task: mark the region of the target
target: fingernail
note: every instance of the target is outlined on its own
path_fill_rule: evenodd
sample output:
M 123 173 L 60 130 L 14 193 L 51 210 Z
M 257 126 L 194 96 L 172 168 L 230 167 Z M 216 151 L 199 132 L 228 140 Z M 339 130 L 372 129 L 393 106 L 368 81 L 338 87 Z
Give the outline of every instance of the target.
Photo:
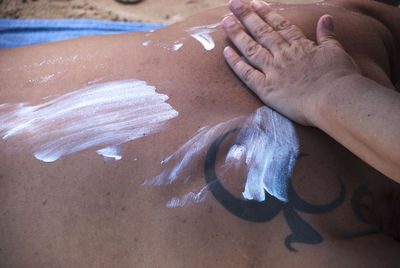
M 233 18 L 231 17 L 226 17 L 223 21 L 225 27 L 229 27 L 235 24 L 235 22 Z
M 258 10 L 262 7 L 262 3 L 261 2 L 257 0 L 253 0 L 252 2 L 252 6 L 254 10 Z
M 224 51 L 224 55 L 227 57 L 231 57 L 233 55 L 232 50 L 230 47 L 225 47 Z
M 243 6 L 243 2 L 240 0 L 231 0 L 230 3 L 230 4 L 233 9 L 237 9 Z
M 326 17 L 325 17 L 323 22 L 325 27 L 329 29 L 327 30 L 333 31 L 334 29 L 333 20 L 332 22 L 332 17 L 328 16 Z

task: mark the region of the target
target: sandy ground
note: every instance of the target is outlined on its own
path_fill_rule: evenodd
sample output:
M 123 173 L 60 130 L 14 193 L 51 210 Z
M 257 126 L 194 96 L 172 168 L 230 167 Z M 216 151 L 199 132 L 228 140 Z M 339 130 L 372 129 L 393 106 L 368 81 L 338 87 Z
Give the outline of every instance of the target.
M 193 14 L 215 7 L 226 5 L 229 0 L 144 0 L 136 4 L 123 4 L 119 3 L 114 0 L 0 0 L 0 18 L 36 19 L 82 18 L 84 18 L 120 21 L 126 21 L 170 24 L 181 20 Z M 278 2 L 310 2 L 310 0 L 281 0 Z

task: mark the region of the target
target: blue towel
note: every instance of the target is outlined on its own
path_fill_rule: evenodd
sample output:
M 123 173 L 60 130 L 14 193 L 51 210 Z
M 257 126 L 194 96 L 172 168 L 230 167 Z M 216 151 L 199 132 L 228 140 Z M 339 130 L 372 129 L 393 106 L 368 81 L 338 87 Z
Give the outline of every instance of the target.
M 0 48 L 8 48 L 24 46 L 49 42 L 92 35 L 115 34 L 119 33 L 145 31 L 154 30 L 166 26 L 163 24 L 136 23 L 128 22 L 116 22 L 96 20 L 86 19 L 67 19 L 45 20 L 27 20 L 5 19 L 0 19 Z

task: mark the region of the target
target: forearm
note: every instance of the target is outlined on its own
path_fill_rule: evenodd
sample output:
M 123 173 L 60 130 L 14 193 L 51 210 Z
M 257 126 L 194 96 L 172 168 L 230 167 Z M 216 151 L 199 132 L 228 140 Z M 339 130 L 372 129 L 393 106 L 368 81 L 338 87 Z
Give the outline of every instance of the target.
M 371 80 L 360 75 L 353 75 L 344 77 L 329 85 L 319 99 L 318 104 L 311 108 L 310 117 L 313 124 L 325 132 L 366 162 L 387 176 L 400 183 L 400 94 L 390 89 L 384 87 Z

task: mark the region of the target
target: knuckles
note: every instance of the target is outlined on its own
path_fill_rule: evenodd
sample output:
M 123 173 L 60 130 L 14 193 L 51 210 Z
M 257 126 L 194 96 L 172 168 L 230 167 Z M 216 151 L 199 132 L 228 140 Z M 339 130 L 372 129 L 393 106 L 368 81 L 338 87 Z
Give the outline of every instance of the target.
M 241 59 L 238 57 L 234 57 L 232 60 L 231 64 L 234 69 L 239 69 L 240 67 L 239 62 L 240 64 Z
M 282 20 L 276 25 L 276 29 L 277 31 L 281 31 L 290 29 L 292 25 L 291 24 L 290 22 L 284 19 Z
M 238 25 L 236 24 L 232 26 L 227 29 L 228 34 L 232 36 L 233 37 L 240 35 L 243 31 L 241 27 Z
M 252 42 L 254 43 L 250 44 L 246 47 L 244 52 L 245 52 L 246 57 L 252 57 L 258 53 L 260 49 L 260 45 L 257 43 Z
M 264 36 L 274 31 L 273 28 L 266 24 L 262 24 L 264 25 L 258 25 L 254 30 L 254 37 L 258 40 L 262 39 Z
M 295 40 L 301 39 L 303 36 L 302 32 L 294 25 L 289 25 L 286 29 L 282 30 L 279 31 L 281 32 L 285 32 L 285 36 L 286 36 L 293 42 Z
M 251 81 L 253 77 L 254 69 L 250 68 L 243 68 L 241 77 L 244 82 L 247 83 Z

